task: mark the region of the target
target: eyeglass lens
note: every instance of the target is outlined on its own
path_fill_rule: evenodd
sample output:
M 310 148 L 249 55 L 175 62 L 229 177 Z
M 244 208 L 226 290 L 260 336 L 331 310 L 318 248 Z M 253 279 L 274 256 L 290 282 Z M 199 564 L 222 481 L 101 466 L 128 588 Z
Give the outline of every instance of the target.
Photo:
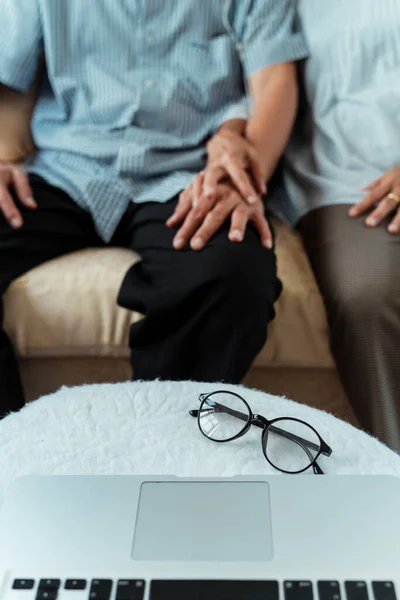
M 202 431 L 206 436 L 215 441 L 227 441 L 240 434 L 247 425 L 250 419 L 250 412 L 245 402 L 233 394 L 222 392 L 215 392 L 207 397 L 201 404 L 199 414 L 199 424 Z
M 267 429 L 263 436 L 263 444 L 264 452 L 271 464 L 277 469 L 293 473 L 304 470 L 310 466 L 314 461 L 318 454 L 320 449 L 320 441 L 318 435 L 311 427 L 304 423 L 291 419 L 280 419 Z

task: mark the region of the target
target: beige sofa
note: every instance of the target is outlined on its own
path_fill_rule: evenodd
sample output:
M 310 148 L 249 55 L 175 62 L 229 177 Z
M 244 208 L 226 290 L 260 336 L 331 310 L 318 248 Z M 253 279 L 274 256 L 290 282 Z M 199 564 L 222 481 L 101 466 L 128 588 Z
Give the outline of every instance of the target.
M 115 306 L 117 293 L 125 272 L 139 257 L 126 249 L 90 249 L 60 258 L 38 267 L 14 282 L 5 295 L 5 327 L 12 339 L 20 359 L 22 375 L 28 400 L 32 400 L 63 385 L 122 380 L 130 377 L 128 342 L 129 323 L 142 317 Z M 244 383 L 277 394 L 284 394 L 292 398 L 332 412 L 354 423 L 356 419 L 341 388 L 329 349 L 327 323 L 321 298 L 309 264 L 298 236 L 282 223 L 275 223 L 279 274 L 284 286 L 284 291 L 277 304 L 277 318 L 270 326 L 267 344 L 257 358 Z M 33 146 L 29 126 L 35 98 L 34 86 L 28 95 L 17 94 L 4 88 L 0 89 L 0 161 L 20 161 Z

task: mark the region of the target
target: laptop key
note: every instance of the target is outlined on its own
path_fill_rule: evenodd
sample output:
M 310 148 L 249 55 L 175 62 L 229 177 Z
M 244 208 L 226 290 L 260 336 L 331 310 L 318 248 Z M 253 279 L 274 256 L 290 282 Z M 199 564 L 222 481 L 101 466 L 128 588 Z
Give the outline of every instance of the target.
M 111 594 L 112 584 L 112 580 L 106 579 L 93 579 L 91 585 L 89 595 L 89 600 L 109 600 Z
M 366 582 L 362 581 L 345 581 L 345 588 L 346 592 L 347 600 L 369 600 L 368 590 L 367 587 Z
M 313 600 L 313 590 L 311 581 L 285 581 L 284 586 L 285 600 Z
M 145 586 L 144 585 L 144 580 L 119 580 L 117 584 L 116 600 L 142 600 L 144 593 Z
M 255 581 L 251 580 L 151 580 L 150 596 L 151 600 L 247 600 L 251 598 L 253 600 L 279 600 L 279 586 L 277 581 L 259 580 Z
M 15 579 L 12 586 L 12 589 L 17 590 L 29 590 L 33 589 L 34 585 L 34 579 Z
M 396 600 L 396 594 L 393 583 L 388 581 L 373 581 L 372 584 L 373 591 L 375 600 Z
M 341 595 L 339 583 L 338 581 L 318 581 L 318 588 L 319 600 L 341 600 Z
M 83 579 L 67 579 L 64 586 L 66 590 L 82 590 L 86 589 L 87 581 Z
M 39 582 L 39 589 L 54 590 L 58 590 L 60 586 L 60 579 L 41 579 Z
M 39 588 L 36 596 L 36 600 L 56 600 L 58 595 L 58 591 L 56 590 L 48 589 L 43 589 L 43 590 Z

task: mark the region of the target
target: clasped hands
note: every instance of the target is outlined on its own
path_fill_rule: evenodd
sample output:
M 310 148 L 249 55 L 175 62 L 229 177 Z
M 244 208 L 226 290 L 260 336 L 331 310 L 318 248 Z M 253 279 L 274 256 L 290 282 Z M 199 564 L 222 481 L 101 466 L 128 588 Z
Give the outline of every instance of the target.
M 239 242 L 243 240 L 248 223 L 252 221 L 259 234 L 262 245 L 269 249 L 273 247 L 272 233 L 264 213 L 262 197 L 267 191 L 260 163 L 253 147 L 244 137 L 231 131 L 221 131 L 207 144 L 208 162 L 205 170 L 198 174 L 190 185 L 180 194 L 179 201 L 173 214 L 166 223 L 170 227 L 181 226 L 174 238 L 174 247 L 179 250 L 189 245 L 194 250 L 201 250 L 230 216 L 229 239 L 233 242 Z

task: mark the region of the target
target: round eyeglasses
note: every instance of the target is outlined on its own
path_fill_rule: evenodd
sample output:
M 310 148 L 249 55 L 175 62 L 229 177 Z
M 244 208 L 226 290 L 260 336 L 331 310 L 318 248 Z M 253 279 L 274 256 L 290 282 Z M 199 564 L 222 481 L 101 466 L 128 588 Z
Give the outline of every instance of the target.
M 196 417 L 201 433 L 210 440 L 221 443 L 232 441 L 241 437 L 247 433 L 253 425 L 262 429 L 262 450 L 267 461 L 276 469 L 284 473 L 295 474 L 303 472 L 312 467 L 315 474 L 324 474 L 317 461 L 320 455 L 331 456 L 332 450 L 313 427 L 304 421 L 295 418 L 283 417 L 269 420 L 261 415 L 253 413 L 248 403 L 239 395 L 234 392 L 226 391 L 217 391 L 199 396 L 200 406 L 199 410 L 190 410 L 191 416 Z

